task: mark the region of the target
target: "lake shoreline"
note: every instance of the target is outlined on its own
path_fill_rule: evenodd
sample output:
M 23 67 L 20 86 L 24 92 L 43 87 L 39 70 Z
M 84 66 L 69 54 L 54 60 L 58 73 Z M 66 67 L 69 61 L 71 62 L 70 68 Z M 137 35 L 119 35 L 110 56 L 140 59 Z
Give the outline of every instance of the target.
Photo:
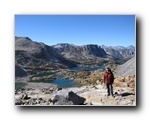
M 53 83 L 59 85 L 60 85 L 60 87 L 64 88 L 78 86 L 85 85 L 85 83 L 80 82 L 83 81 L 92 73 L 90 72 L 101 69 L 102 72 L 102 69 L 106 66 L 102 65 L 100 66 L 92 67 L 87 66 L 89 67 L 83 66 L 81 68 L 81 66 L 69 69 L 62 69 L 50 72 L 51 71 L 47 72 L 44 72 L 46 71 L 40 72 L 40 73 L 25 77 L 16 78 L 16 80 L 14 81 L 19 82 L 25 83 L 27 82 L 44 83 Z M 81 80 L 79 82 L 79 79 L 83 79 Z M 57 79 L 62 79 L 60 80 Z M 68 87 L 67 85 L 68 83 Z M 86 70 L 87 69 L 89 70 Z

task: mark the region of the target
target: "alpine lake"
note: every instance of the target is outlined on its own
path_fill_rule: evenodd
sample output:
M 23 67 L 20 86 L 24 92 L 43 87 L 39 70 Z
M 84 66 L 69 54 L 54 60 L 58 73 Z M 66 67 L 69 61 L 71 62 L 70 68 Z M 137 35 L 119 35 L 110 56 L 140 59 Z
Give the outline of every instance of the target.
M 56 78 L 58 79 L 50 80 L 31 80 L 28 82 L 33 82 L 40 83 L 38 82 L 48 83 L 57 84 L 59 87 L 64 88 L 74 87 L 78 87 L 82 86 L 82 85 L 75 82 L 74 80 L 61 78 Z M 93 71 L 101 68 L 105 68 L 105 66 L 103 65 L 100 66 L 92 67 L 81 66 L 72 68 L 69 70 L 76 70 L 74 71 L 79 70 L 86 70 Z M 40 77 L 53 74 L 56 74 L 56 72 L 43 72 L 45 73 L 38 74 L 33 77 Z M 22 88 L 26 85 L 25 84 L 20 82 L 21 83 L 15 83 L 15 89 L 17 90 Z

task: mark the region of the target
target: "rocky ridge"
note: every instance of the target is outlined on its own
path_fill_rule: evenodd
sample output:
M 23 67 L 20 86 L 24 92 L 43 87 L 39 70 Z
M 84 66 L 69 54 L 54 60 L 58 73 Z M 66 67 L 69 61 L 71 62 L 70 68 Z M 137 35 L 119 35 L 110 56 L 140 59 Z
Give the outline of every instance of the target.
M 78 64 L 76 65 L 91 66 L 101 64 L 107 62 L 108 62 L 109 59 L 110 61 L 110 57 L 113 61 L 113 58 L 112 57 L 107 55 L 106 53 L 100 46 L 91 44 L 91 45 L 76 46 L 76 45 L 60 43 L 60 44 L 53 45 L 52 47 L 61 55 L 65 58 L 75 62 Z
M 106 53 L 118 59 L 129 59 L 133 57 L 134 57 L 135 53 L 135 47 L 131 45 L 127 47 L 119 46 L 108 46 L 102 45 L 101 48 L 103 48 Z
M 15 57 L 16 63 L 16 64 L 29 66 L 37 66 L 37 65 L 39 66 L 45 63 L 49 63 L 48 62 L 56 64 L 59 63 L 63 65 L 65 65 L 69 67 L 70 66 L 76 66 L 72 62 L 67 60 L 58 54 L 52 47 L 47 45 L 43 43 L 39 43 L 31 40 L 30 38 L 26 37 L 15 37 L 15 53 L 16 59 Z
M 71 61 L 66 59 L 62 56 L 57 53 L 52 47 L 47 45 L 43 43 L 39 43 L 31 40 L 30 38 L 26 37 L 15 37 L 15 60 L 16 70 L 15 68 L 16 77 L 19 76 L 18 74 L 22 75 L 24 70 L 24 75 L 25 73 L 28 75 L 34 75 L 39 73 L 40 72 L 47 72 L 56 70 L 64 68 L 62 69 L 65 69 L 71 67 L 75 67 L 76 65 L 75 63 Z M 19 71 L 22 69 L 22 72 Z
M 127 60 L 133 57 L 135 52 L 135 47 L 133 46 L 124 47 L 122 46 L 113 46 L 115 47 L 109 46 L 111 47 L 102 45 L 101 46 L 92 44 L 88 45 L 77 46 L 72 44 L 64 43 L 61 43 L 51 46 L 61 55 L 66 58 L 80 63 L 81 61 L 84 62 L 86 62 L 85 61 L 90 63 L 90 59 L 91 61 L 91 63 L 96 62 L 98 63 L 98 61 L 102 63 L 110 61 L 113 62 L 119 59 L 120 60 L 122 59 Z
M 49 106 L 66 105 L 85 105 L 108 106 L 135 106 L 136 104 L 136 102 L 134 88 L 128 86 L 120 87 L 114 87 L 114 96 L 107 96 L 107 91 L 104 85 L 99 84 L 94 86 L 92 85 L 87 86 L 83 86 L 79 88 L 78 87 L 63 89 L 59 88 L 56 86 L 49 84 L 47 86 L 47 83 L 40 83 L 34 84 L 34 88 L 31 83 L 26 88 L 15 92 L 15 105 L 36 105 L 41 106 L 41 105 L 45 106 Z M 41 87 L 41 84 L 43 84 L 43 87 Z

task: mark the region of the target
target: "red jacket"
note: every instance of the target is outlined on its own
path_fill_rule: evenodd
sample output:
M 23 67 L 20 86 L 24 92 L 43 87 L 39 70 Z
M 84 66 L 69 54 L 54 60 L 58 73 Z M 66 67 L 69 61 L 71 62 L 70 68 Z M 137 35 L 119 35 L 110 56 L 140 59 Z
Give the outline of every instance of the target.
M 104 75 L 104 83 L 107 84 L 113 84 L 114 80 L 114 76 L 112 72 L 110 73 L 105 72 Z

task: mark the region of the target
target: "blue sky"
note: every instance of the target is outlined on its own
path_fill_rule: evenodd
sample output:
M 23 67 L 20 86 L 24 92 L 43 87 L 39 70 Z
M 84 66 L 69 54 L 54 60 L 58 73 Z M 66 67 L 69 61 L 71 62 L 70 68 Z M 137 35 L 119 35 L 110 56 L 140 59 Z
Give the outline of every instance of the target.
M 54 45 L 58 43 L 68 43 L 78 45 L 94 44 L 110 46 L 115 46 L 119 45 L 124 46 L 134 45 L 135 47 L 135 16 L 133 15 L 15 15 L 15 36 L 24 37 L 28 37 L 32 39 L 33 41 L 42 42 L 48 45 Z

